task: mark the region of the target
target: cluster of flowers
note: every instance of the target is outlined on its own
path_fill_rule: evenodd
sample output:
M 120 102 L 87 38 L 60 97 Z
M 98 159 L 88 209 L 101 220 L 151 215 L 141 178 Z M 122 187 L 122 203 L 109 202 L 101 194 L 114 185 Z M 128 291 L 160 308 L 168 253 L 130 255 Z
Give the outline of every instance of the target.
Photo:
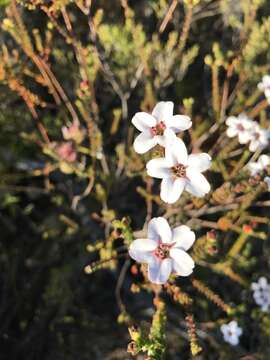
M 227 118 L 226 123 L 228 127 L 226 132 L 228 137 L 232 138 L 233 137 L 238 136 L 238 140 L 240 144 L 249 144 L 249 150 L 252 152 L 263 149 L 268 146 L 270 138 L 270 131 L 265 129 L 261 128 L 258 123 L 249 118 L 245 113 L 242 113 L 237 116 L 231 116 Z M 267 100 L 270 104 L 270 75 L 266 75 L 262 77 L 262 81 L 258 85 L 258 87 L 262 92 L 263 90 Z
M 259 305 L 263 312 L 267 312 L 270 307 L 270 284 L 265 277 L 260 277 L 257 282 L 252 283 L 251 288 L 253 291 L 253 297 L 257 305 Z M 234 320 L 226 324 L 221 325 L 221 331 L 223 335 L 224 340 L 231 345 L 235 346 L 239 344 L 239 338 L 243 332 L 242 328 L 238 326 L 238 323 Z
M 192 123 L 189 117 L 184 115 L 173 115 L 173 110 L 174 104 L 171 102 L 159 102 L 153 110 L 152 114 L 141 112 L 136 113 L 132 119 L 132 124 L 142 133 L 135 139 L 134 148 L 136 152 L 141 154 L 145 153 L 157 145 L 164 147 L 164 157 L 156 158 L 149 161 L 146 166 L 148 175 L 158 179 L 162 179 L 160 196 L 163 201 L 170 204 L 176 202 L 180 197 L 184 190 L 195 196 L 202 197 L 210 191 L 210 185 L 202 173 L 210 167 L 211 163 L 211 157 L 205 153 L 188 155 L 187 149 L 184 143 L 176 134 L 190 128 Z M 165 284 L 172 272 L 179 276 L 187 276 L 191 274 L 195 265 L 193 260 L 186 251 L 192 246 L 195 240 L 195 234 L 188 226 L 184 225 L 179 226 L 171 230 L 170 226 L 165 218 L 160 217 L 151 219 L 148 225 L 148 233 L 147 238 L 134 240 L 129 249 L 129 253 L 132 258 L 138 262 L 148 264 L 148 276 L 150 281 L 156 284 Z
M 210 185 L 202 173 L 211 167 L 211 157 L 206 153 L 188 155 L 187 149 L 184 143 L 176 134 L 189 129 L 192 123 L 189 117 L 184 115 L 173 115 L 173 102 L 159 102 L 155 107 L 152 113 L 139 112 L 134 115 L 131 123 L 142 133 L 134 140 L 134 148 L 137 153 L 143 154 L 158 145 L 164 148 L 164 157 L 151 159 L 146 165 L 148 175 L 162 180 L 160 196 L 163 201 L 170 204 L 175 203 L 180 197 L 184 190 L 198 197 L 202 197 L 210 191 Z M 188 226 L 184 225 L 171 229 L 166 219 L 162 217 L 158 217 L 149 220 L 147 238 L 134 240 L 130 246 L 129 253 L 134 260 L 148 265 L 148 276 L 150 281 L 156 284 L 163 284 L 167 282 L 171 273 L 181 276 L 189 276 L 193 271 L 195 265 L 193 260 L 187 252 L 195 241 L 195 234 Z M 229 117 L 226 122 L 228 126 L 227 135 L 232 138 L 237 135 L 240 143 L 245 144 L 249 143 L 250 152 L 267 147 L 270 136 L 269 131 L 261 129 L 258 124 L 250 119 L 244 114 L 240 114 L 239 117 Z M 263 311 L 267 311 L 270 304 L 270 287 L 265 278 L 261 278 L 258 283 L 253 283 L 254 297 L 257 304 L 261 306 Z M 234 319 L 231 323 L 221 325 L 224 340 L 232 345 L 238 345 L 239 339 L 243 332 Z M 261 155 L 257 162 L 250 162 L 247 166 L 252 176 L 264 171 L 270 163 L 270 158 L 266 155 Z M 265 180 L 270 188 L 270 178 L 265 176 Z
M 258 123 L 249 118 L 245 113 L 242 113 L 237 116 L 231 116 L 227 118 L 226 123 L 228 127 L 226 132 L 227 136 L 231 138 L 237 136 L 238 136 L 238 140 L 240 144 L 245 144 L 249 143 L 249 150 L 252 152 L 263 149 L 268 146 L 270 138 L 270 131 L 265 129 L 261 128 Z

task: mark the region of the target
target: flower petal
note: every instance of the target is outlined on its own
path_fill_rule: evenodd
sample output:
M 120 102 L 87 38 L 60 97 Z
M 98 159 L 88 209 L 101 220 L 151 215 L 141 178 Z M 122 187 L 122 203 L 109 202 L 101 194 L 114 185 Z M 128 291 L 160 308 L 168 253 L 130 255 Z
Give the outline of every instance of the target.
M 237 336 L 235 335 L 231 336 L 230 337 L 228 340 L 228 341 L 231 345 L 235 346 L 239 344 L 239 340 Z
M 196 170 L 192 168 L 188 168 L 187 170 L 187 174 L 188 182 L 187 180 L 185 189 L 193 195 L 198 197 L 202 197 L 210 191 L 210 185 L 206 179 L 201 173 Z
M 261 165 L 257 162 L 258 163 L 254 162 L 251 162 L 247 164 L 247 167 L 250 172 L 251 176 L 254 176 L 262 170 Z
M 238 337 L 242 335 L 243 331 L 240 327 L 237 327 L 236 330 L 236 334 Z
M 186 182 L 185 180 L 180 178 L 176 179 L 171 178 L 173 177 L 167 177 L 169 178 L 164 178 L 161 183 L 161 189 L 160 196 L 163 201 L 170 204 L 175 203 L 180 197 L 184 189 Z
M 157 103 L 152 112 L 152 116 L 153 116 L 159 121 L 166 121 L 166 118 L 172 117 L 173 115 L 173 109 L 174 105 L 173 102 L 170 101 L 166 102 L 162 101 L 162 102 Z
M 238 130 L 237 129 L 233 127 L 229 127 L 226 131 L 227 136 L 231 138 L 236 136 L 238 134 Z
M 175 133 L 189 129 L 192 125 L 191 118 L 185 115 L 174 115 L 174 116 L 166 118 L 165 121 L 165 123 L 167 127 L 172 129 Z
M 190 255 L 181 249 L 175 248 L 173 247 L 170 251 L 170 255 L 173 260 L 173 269 L 178 275 L 183 276 L 189 276 L 193 271 L 195 264 L 193 260 L 190 256 Z
M 163 244 L 164 243 L 170 243 L 172 239 L 172 234 L 171 229 L 166 219 L 162 217 L 158 217 L 151 219 L 151 220 L 148 225 L 148 238 L 152 240 L 158 241 L 161 240 Z
M 140 131 L 143 132 L 149 130 L 152 126 L 156 126 L 156 119 L 151 115 L 145 112 L 137 112 L 133 117 L 131 121 L 134 126 Z
M 166 283 L 171 273 L 172 269 L 172 260 L 168 258 L 161 261 L 157 259 L 156 261 L 150 264 L 149 263 L 148 272 L 149 280 L 154 283 L 157 284 L 162 284 Z
M 157 243 L 151 239 L 146 238 L 144 239 L 137 239 L 132 242 L 129 249 L 131 249 L 137 251 L 152 251 L 156 249 L 157 245 Z
M 134 149 L 137 153 L 141 154 L 145 153 L 155 146 L 157 143 L 157 139 L 147 132 L 143 132 L 137 136 L 134 142 L 133 147 L 134 145 Z
M 268 283 L 266 277 L 263 276 L 259 278 L 258 283 L 262 289 L 263 288 L 264 288 L 268 286 Z
M 267 175 L 264 179 L 264 181 L 267 185 L 268 186 L 268 190 L 270 190 L 270 177 L 268 176 Z
M 264 75 L 262 79 L 262 80 L 264 87 L 267 87 L 265 88 L 269 87 L 270 83 L 270 76 L 268 75 Z
M 227 334 L 228 334 L 229 329 L 227 324 L 222 324 L 220 328 L 224 336 Z
M 230 126 L 234 126 L 240 121 L 236 118 L 238 117 L 233 116 L 229 116 L 226 120 L 226 125 Z
M 174 141 L 174 140 L 176 137 L 175 131 L 174 133 L 172 129 L 167 129 L 169 128 L 165 129 L 165 130 L 163 135 L 156 135 L 155 137 L 157 141 L 157 142 L 160 146 L 164 147 L 168 146 L 169 142 Z
M 159 178 L 165 178 L 170 176 L 171 174 L 170 167 L 167 162 L 168 161 L 164 158 L 158 158 L 150 160 L 146 165 L 147 173 L 147 174 L 152 177 Z
M 149 264 L 155 261 L 155 257 L 152 252 L 148 251 L 149 252 L 144 252 L 131 249 L 129 249 L 129 254 L 131 258 L 140 263 L 145 263 Z
M 191 154 L 188 158 L 188 165 L 193 168 L 194 168 L 198 171 L 201 172 L 205 171 L 210 168 L 211 164 L 211 156 L 206 153 L 201 153 L 199 154 Z
M 251 139 L 251 135 L 250 132 L 246 131 L 242 131 L 238 132 L 238 139 L 240 144 L 244 144 L 248 143 Z
M 262 167 L 262 169 L 266 168 L 269 165 L 270 161 L 270 157 L 264 154 L 260 156 L 258 160 L 258 162 Z
M 260 142 L 256 140 L 253 140 L 250 142 L 249 149 L 251 152 L 255 152 L 256 150 L 260 148 Z
M 166 140 L 164 136 L 162 135 L 156 135 L 155 137 L 158 145 L 163 146 L 161 147 L 165 147 L 166 145 Z
M 195 241 L 195 234 L 189 227 L 185 225 L 181 225 L 173 229 L 172 234 L 173 237 L 172 242 L 175 242 L 174 248 L 180 248 L 184 250 L 188 250 L 193 244 Z
M 169 139 L 165 149 L 165 157 L 170 165 L 173 166 L 179 163 L 180 164 L 186 165 L 188 160 L 188 156 L 186 147 L 183 141 L 179 138 L 175 137 L 174 139 L 171 138 Z
M 155 250 L 158 244 L 154 241 L 149 239 L 138 239 L 134 241 L 130 244 L 129 250 L 129 254 L 132 258 L 138 262 L 143 263 L 150 263 L 154 260 L 153 250 Z

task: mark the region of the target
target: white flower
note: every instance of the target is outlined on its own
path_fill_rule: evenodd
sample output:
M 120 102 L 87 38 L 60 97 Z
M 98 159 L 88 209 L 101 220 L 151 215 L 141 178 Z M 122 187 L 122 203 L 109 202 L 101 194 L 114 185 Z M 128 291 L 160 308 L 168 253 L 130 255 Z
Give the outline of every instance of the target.
M 148 276 L 150 281 L 156 284 L 162 284 L 166 283 L 172 271 L 173 272 L 180 276 L 189 276 L 193 271 L 195 265 L 193 260 L 186 251 L 192 246 L 195 240 L 195 233 L 187 226 L 183 225 L 176 227 L 172 231 L 166 219 L 161 217 L 158 217 L 151 220 L 148 225 L 148 234 L 146 239 L 138 239 L 132 242 L 129 249 L 129 253 L 132 258 L 138 262 L 148 264 Z
M 224 340 L 228 343 L 234 346 L 238 345 L 239 343 L 239 338 L 242 334 L 243 332 L 241 328 L 238 325 L 236 321 L 231 321 L 231 322 L 227 324 L 223 324 L 221 327 L 221 331 L 223 334 Z
M 161 191 L 160 195 L 162 200 L 167 203 L 173 203 L 177 201 L 181 195 L 184 189 L 193 195 L 198 197 L 202 197 L 210 191 L 210 186 L 207 180 L 201 173 L 209 168 L 211 164 L 211 158 L 207 153 L 193 154 L 188 156 L 186 147 L 182 140 L 176 137 L 168 143 L 165 149 L 165 158 L 156 158 L 149 161 L 146 166 L 148 175 L 153 177 L 162 179 L 161 186 Z
M 262 91 L 264 91 L 264 93 L 267 99 L 270 99 L 270 76 L 268 75 L 264 75 L 261 82 L 258 84 L 258 88 Z
M 268 186 L 268 190 L 270 191 L 270 177 L 268 176 L 267 175 L 264 179 L 264 183 L 265 181 Z
M 251 288 L 253 291 L 253 296 L 255 301 L 257 305 L 260 305 L 262 311 L 268 311 L 268 310 L 270 306 L 270 285 L 265 277 L 260 277 L 257 283 L 252 283 Z
M 261 129 L 259 125 L 254 121 L 250 119 L 243 113 L 238 116 L 239 117 L 231 116 L 227 118 L 226 123 L 228 126 L 226 133 L 228 137 L 233 137 L 238 136 L 239 144 L 246 144 L 250 141 L 249 148 L 250 151 L 255 152 L 256 150 L 265 148 L 268 145 L 270 137 L 270 130 Z
M 233 116 L 228 117 L 226 121 L 226 125 L 228 125 L 228 126 L 226 133 L 229 138 L 237 136 L 240 144 L 245 144 L 249 142 L 251 138 L 251 132 L 254 126 L 254 122 L 250 119 L 248 118 L 246 114 L 242 113 L 237 117 Z
M 189 117 L 184 115 L 173 115 L 173 109 L 174 105 L 172 101 L 164 102 L 163 101 L 158 103 L 154 108 L 151 115 L 145 112 L 140 112 L 136 113 L 132 119 L 132 124 L 142 133 L 138 135 L 134 142 L 134 148 L 137 153 L 142 154 L 146 152 L 158 144 L 165 147 L 165 140 L 164 133 L 167 129 L 167 134 L 172 136 L 176 133 L 189 129 L 191 127 L 192 123 Z
M 254 124 L 256 124 L 253 129 L 251 134 L 250 141 L 249 150 L 253 152 L 254 152 L 259 149 L 264 149 L 268 144 L 270 136 L 270 132 L 267 130 L 259 128 L 261 127 L 256 123 Z
M 251 176 L 254 176 L 266 169 L 269 164 L 270 164 L 270 160 L 269 156 L 268 156 L 264 154 L 259 157 L 257 162 L 251 162 L 247 164 L 247 168 L 248 168 L 251 174 Z

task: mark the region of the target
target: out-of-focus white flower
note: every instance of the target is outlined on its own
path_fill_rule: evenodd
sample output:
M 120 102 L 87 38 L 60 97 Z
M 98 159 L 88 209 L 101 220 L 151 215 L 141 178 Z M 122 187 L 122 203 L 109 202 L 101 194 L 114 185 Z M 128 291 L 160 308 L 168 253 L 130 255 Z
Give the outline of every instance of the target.
M 268 176 L 267 175 L 264 179 L 264 181 L 267 185 L 268 187 L 269 192 L 270 190 L 270 177 Z
M 238 136 L 238 140 L 240 144 L 247 144 L 249 141 L 249 150 L 253 152 L 259 149 L 262 150 L 268 145 L 270 137 L 270 131 L 263 129 L 254 121 L 248 118 L 246 114 L 242 113 L 237 117 L 233 116 L 227 117 L 226 123 L 228 126 L 226 133 L 228 137 L 233 137 Z
M 252 283 L 251 288 L 253 291 L 253 296 L 256 303 L 256 304 L 260 306 L 262 311 L 267 312 L 270 306 L 270 285 L 265 277 L 260 277 L 257 283 Z
M 169 277 L 172 272 L 179 276 L 189 276 L 193 271 L 195 265 L 193 260 L 186 251 L 192 246 L 195 240 L 195 233 L 187 226 L 183 225 L 176 227 L 172 231 L 166 219 L 161 217 L 158 217 L 151 220 L 148 225 L 148 234 L 146 239 L 138 239 L 132 242 L 129 249 L 129 253 L 132 258 L 138 262 L 148 264 L 148 276 L 150 281 L 156 284 L 162 284 L 166 283 Z
M 254 176 L 266 169 L 267 167 L 270 163 L 270 157 L 264 154 L 258 158 L 257 162 L 251 162 L 247 164 L 247 167 L 251 174 L 251 176 Z
M 264 75 L 261 82 L 258 84 L 258 88 L 262 91 L 264 91 L 265 96 L 268 100 L 269 102 L 270 98 L 270 75 Z
M 193 154 L 188 156 L 186 147 L 182 140 L 176 137 L 169 140 L 165 148 L 165 158 L 157 158 L 149 161 L 146 166 L 148 175 L 153 177 L 162 179 L 161 186 L 161 191 L 160 195 L 162 200 L 167 203 L 173 203 L 177 201 L 181 195 L 184 189 L 193 195 L 198 197 L 202 197 L 210 191 L 210 186 L 207 180 L 202 174 L 205 170 L 209 169 L 211 165 L 211 158 L 207 153 Z
M 173 111 L 174 103 L 169 101 L 167 102 L 162 101 L 158 103 L 154 108 L 151 115 L 145 112 L 139 112 L 134 115 L 132 119 L 132 124 L 142 133 L 137 136 L 134 142 L 134 148 L 137 153 L 142 154 L 148 151 L 156 145 L 158 144 L 165 147 L 165 139 L 164 134 L 166 130 L 167 136 L 173 136 L 177 133 L 188 129 L 191 127 L 192 123 L 189 117 L 184 115 L 173 115 Z
M 263 149 L 268 145 L 270 136 L 270 132 L 268 130 L 262 129 L 260 127 L 256 122 L 255 125 L 251 133 L 249 149 L 250 151 L 254 152 L 259 149 Z
M 228 343 L 234 346 L 238 345 L 239 343 L 239 338 L 242 334 L 243 332 L 241 328 L 238 325 L 236 321 L 231 321 L 231 322 L 227 324 L 223 324 L 221 327 L 221 331 L 223 334 L 224 340 Z
M 228 125 L 227 131 L 226 132 L 227 136 L 231 138 L 237 136 L 240 144 L 247 144 L 251 139 L 251 134 L 254 127 L 254 122 L 250 119 L 248 118 L 246 114 L 242 113 L 237 117 L 233 116 L 228 117 L 226 121 L 226 125 Z

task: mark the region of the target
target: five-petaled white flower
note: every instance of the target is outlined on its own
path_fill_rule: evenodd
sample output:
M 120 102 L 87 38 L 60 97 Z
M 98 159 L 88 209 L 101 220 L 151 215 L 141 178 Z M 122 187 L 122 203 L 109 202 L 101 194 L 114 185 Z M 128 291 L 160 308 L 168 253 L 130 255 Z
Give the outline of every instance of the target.
M 231 138 L 237 136 L 240 144 L 244 144 L 248 143 L 251 139 L 251 133 L 254 126 L 254 122 L 250 119 L 248 118 L 246 114 L 242 113 L 237 116 L 239 117 L 232 116 L 228 117 L 226 121 L 226 125 L 228 125 L 227 131 L 226 132 L 227 136 Z
M 234 320 L 227 324 L 223 324 L 221 327 L 221 331 L 223 334 L 224 340 L 228 343 L 234 346 L 238 345 L 239 343 L 239 338 L 242 334 L 243 333 L 242 329 L 238 326 L 237 322 Z
M 268 100 L 269 102 L 270 100 L 270 75 L 264 75 L 261 82 L 258 84 L 258 88 L 262 91 L 264 91 L 265 96 Z
M 265 277 L 260 277 L 257 283 L 252 283 L 251 288 L 253 291 L 253 296 L 256 303 L 256 304 L 260 306 L 262 311 L 264 312 L 268 311 L 268 310 L 270 306 L 270 285 Z
M 138 262 L 148 264 L 148 276 L 150 281 L 156 284 L 162 284 L 166 283 L 172 271 L 178 276 L 189 276 L 193 271 L 194 266 L 194 261 L 186 251 L 192 246 L 195 240 L 195 235 L 188 226 L 183 225 L 176 227 L 172 231 L 166 219 L 161 217 L 158 217 L 151 220 L 148 225 L 148 234 L 146 239 L 138 239 L 132 242 L 129 249 L 129 253 L 132 258 Z
M 207 180 L 201 173 L 206 170 L 211 166 L 211 157 L 206 153 L 194 154 L 188 155 L 186 147 L 183 141 L 176 137 L 169 140 L 165 148 L 165 158 L 156 158 L 149 161 L 146 166 L 148 175 L 153 177 L 162 179 L 160 196 L 163 201 L 167 203 L 173 203 L 177 201 L 181 195 L 184 189 L 193 195 L 198 197 L 202 197 L 210 191 L 210 186 Z
M 270 157 L 264 154 L 258 158 L 257 162 L 249 162 L 247 165 L 247 167 L 251 174 L 251 176 L 255 176 L 259 173 L 266 169 L 267 167 L 270 163 Z
M 254 122 L 255 126 L 254 124 L 250 137 L 250 141 L 249 150 L 253 152 L 254 152 L 259 149 L 260 150 L 264 149 L 268 144 L 269 143 L 270 133 L 268 130 L 262 129 L 260 127 L 257 123 Z
M 136 113 L 132 119 L 132 124 L 142 133 L 138 135 L 134 142 L 134 148 L 137 153 L 142 154 L 148 151 L 156 145 L 158 144 L 165 147 L 165 137 L 164 135 L 165 131 L 168 136 L 173 136 L 177 133 L 188 129 L 191 127 L 192 123 L 189 117 L 184 115 L 173 115 L 173 110 L 174 104 L 170 101 L 165 102 L 163 101 L 158 103 L 154 108 L 151 115 L 145 112 L 140 112 Z
M 269 192 L 270 190 L 270 177 L 268 176 L 267 175 L 264 179 L 264 181 L 267 185 L 268 187 Z

